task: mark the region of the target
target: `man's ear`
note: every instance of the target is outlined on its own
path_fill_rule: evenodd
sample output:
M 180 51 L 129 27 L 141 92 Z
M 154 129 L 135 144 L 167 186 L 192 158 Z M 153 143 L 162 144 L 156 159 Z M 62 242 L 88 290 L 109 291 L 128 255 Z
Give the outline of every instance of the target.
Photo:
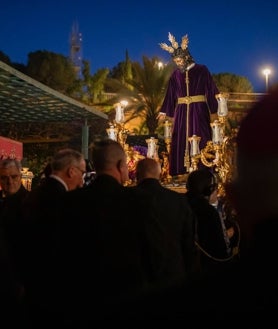
M 74 167 L 70 166 L 71 167 L 68 167 L 66 171 L 66 175 L 69 177 L 73 177 L 74 175 L 74 169 L 75 171 Z
M 116 164 L 117 169 L 120 173 L 121 172 L 122 164 L 123 166 L 123 161 L 122 160 L 118 160 Z

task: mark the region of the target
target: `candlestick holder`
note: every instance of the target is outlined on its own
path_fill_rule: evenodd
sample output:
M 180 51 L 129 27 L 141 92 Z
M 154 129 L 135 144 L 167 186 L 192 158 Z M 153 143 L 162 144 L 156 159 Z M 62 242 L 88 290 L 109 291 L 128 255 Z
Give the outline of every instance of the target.
M 110 127 L 106 130 L 109 138 L 119 142 L 125 150 L 125 148 L 126 140 L 129 133 L 129 130 L 125 128 L 125 119 L 124 110 L 127 105 L 127 101 L 122 101 L 120 102 L 115 104 L 115 117 L 113 121 L 113 123 L 110 123 Z
M 215 96 L 218 102 L 218 112 L 217 110 L 218 119 L 211 123 L 212 135 L 212 140 L 208 141 L 205 147 L 200 152 L 200 154 L 196 154 L 197 152 L 192 151 L 188 160 L 190 161 L 192 170 L 196 170 L 200 161 L 205 167 L 213 168 L 218 175 L 219 179 L 219 196 L 225 196 L 225 184 L 232 178 L 235 165 L 235 138 L 237 133 L 237 129 L 232 129 L 227 137 L 226 130 L 227 117 L 228 113 L 227 102 L 229 95 L 228 93 L 221 93 Z M 192 145 L 193 140 L 192 136 L 189 140 Z M 191 146 L 191 150 L 195 148 Z
M 192 135 L 192 137 L 189 137 L 188 140 L 190 144 L 190 150 L 189 167 L 189 172 L 194 171 L 198 169 L 198 165 L 200 158 L 200 153 L 199 144 L 201 139 L 202 138 L 196 135 Z
M 208 141 L 205 148 L 201 150 L 201 154 L 200 158 L 202 163 L 207 167 L 214 168 L 219 177 L 219 196 L 225 196 L 225 187 L 226 183 L 232 179 L 233 175 L 233 171 L 235 167 L 235 151 L 234 153 L 235 145 L 235 138 L 237 134 L 237 129 L 232 129 L 229 136 L 221 135 L 219 138 L 212 141 Z M 220 124 L 224 126 L 225 120 L 221 120 Z M 222 127 L 221 131 L 220 129 L 221 134 L 224 133 L 224 127 Z
M 169 173 L 169 156 L 171 151 L 172 131 L 172 122 L 168 120 L 167 119 L 164 123 L 164 140 L 167 152 L 162 152 L 162 158 L 163 156 L 162 165 L 162 174 L 161 176 L 163 181 L 168 183 L 171 179 L 171 175 Z
M 125 124 L 123 123 L 119 124 L 118 125 L 118 141 L 123 147 L 124 148 L 125 148 L 126 140 L 128 136 L 129 132 L 129 130 L 125 128 Z
M 32 185 L 32 180 L 34 177 L 34 176 L 33 172 L 29 171 L 29 168 L 25 167 L 23 167 L 21 171 L 21 180 L 24 187 L 29 191 L 31 191 Z

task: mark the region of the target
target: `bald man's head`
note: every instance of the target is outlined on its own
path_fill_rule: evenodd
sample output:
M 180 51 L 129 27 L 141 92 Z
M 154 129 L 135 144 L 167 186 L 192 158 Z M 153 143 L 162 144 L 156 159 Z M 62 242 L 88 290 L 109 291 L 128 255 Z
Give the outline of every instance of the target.
M 151 158 L 146 158 L 141 160 L 137 163 L 136 172 L 136 176 L 137 182 L 142 181 L 142 180 L 147 178 L 151 178 L 159 180 L 160 179 L 161 171 L 161 167 L 160 163 L 155 160 Z
M 125 183 L 129 179 L 128 175 L 128 171 L 127 160 L 125 152 L 121 144 L 116 141 L 107 138 L 103 140 L 95 142 L 93 146 L 92 153 L 92 161 L 97 175 L 103 174 L 107 174 L 112 176 L 117 179 L 121 183 Z

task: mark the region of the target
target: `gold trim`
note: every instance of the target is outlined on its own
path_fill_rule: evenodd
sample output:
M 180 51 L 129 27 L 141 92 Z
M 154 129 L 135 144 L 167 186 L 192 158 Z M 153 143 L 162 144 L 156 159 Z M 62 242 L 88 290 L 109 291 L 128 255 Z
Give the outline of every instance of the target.
M 197 102 L 206 102 L 206 97 L 203 95 L 197 95 L 193 96 L 189 96 L 183 97 L 178 98 L 178 104 L 189 104 Z

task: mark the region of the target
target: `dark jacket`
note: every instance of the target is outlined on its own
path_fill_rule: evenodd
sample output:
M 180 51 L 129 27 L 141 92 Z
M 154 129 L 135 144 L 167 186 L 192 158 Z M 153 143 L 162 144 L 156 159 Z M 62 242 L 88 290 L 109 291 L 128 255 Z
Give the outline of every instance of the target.
M 112 176 L 102 175 L 96 177 L 90 186 L 67 193 L 61 216 L 61 265 L 66 279 L 65 288 L 66 303 L 69 310 L 73 307 L 83 313 L 94 304 L 94 309 L 98 315 L 105 313 L 107 317 L 112 311 L 127 316 L 129 303 L 155 290 L 170 285 L 184 277 L 184 270 L 181 263 L 174 261 L 167 245 L 168 241 L 163 229 L 153 214 L 148 197 L 144 192 L 124 187 L 117 182 Z M 66 288 L 71 286 L 70 295 Z
M 8 245 L 10 255 L 13 257 L 14 265 L 18 273 L 22 264 L 22 242 L 24 238 L 23 228 L 22 211 L 22 206 L 24 201 L 30 192 L 22 185 L 21 185 L 20 189 L 15 193 L 9 196 L 3 198 L 1 190 L 0 203 L 0 224 L 3 230 L 4 235 Z
M 220 217 L 218 212 L 214 206 L 210 205 L 208 200 L 204 196 L 200 196 L 187 192 L 186 194 L 189 203 L 196 217 L 197 222 L 196 226 L 197 230 L 197 241 L 202 250 L 200 250 L 200 258 L 202 269 L 210 271 L 224 265 L 223 259 L 228 259 L 227 246 L 224 237 L 223 229 L 221 223 Z
M 149 198 L 152 202 L 155 210 L 156 216 L 168 235 L 175 243 L 175 254 L 180 255 L 184 261 L 186 272 L 189 273 L 192 269 L 194 258 L 194 227 L 195 223 L 194 216 L 188 203 L 184 195 L 163 186 L 160 183 L 157 179 L 148 178 L 141 181 L 137 186 L 138 189 L 146 192 L 149 196 Z
M 30 326 L 38 327 L 42 327 L 46 315 L 48 320 L 44 324 L 47 328 L 54 320 L 58 323 L 62 321 L 59 317 L 60 302 L 59 295 L 60 277 L 57 268 L 59 260 L 58 255 L 58 241 L 56 237 L 59 224 L 59 218 L 58 216 L 63 196 L 67 193 L 65 186 L 59 181 L 51 177 L 47 177 L 44 181 L 30 192 L 23 205 L 24 233 L 24 241 L 22 247 L 24 251 L 24 262 L 23 271 L 26 290 L 26 298 L 29 310 L 30 322 Z

